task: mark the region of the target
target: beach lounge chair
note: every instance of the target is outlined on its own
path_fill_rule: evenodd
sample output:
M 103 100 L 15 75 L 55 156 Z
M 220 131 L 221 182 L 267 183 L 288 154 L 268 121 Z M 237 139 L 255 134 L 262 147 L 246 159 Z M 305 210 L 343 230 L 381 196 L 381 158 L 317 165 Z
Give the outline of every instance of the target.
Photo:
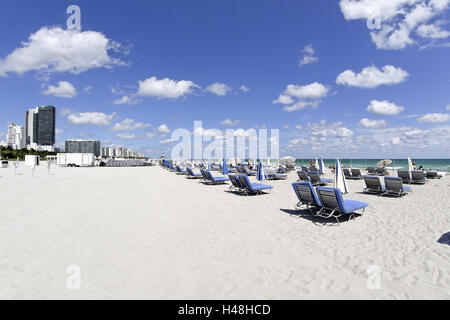
M 239 181 L 243 188 L 242 190 L 247 196 L 251 194 L 263 194 L 264 189 L 265 190 L 270 190 L 274 187 L 273 186 L 255 183 L 251 183 L 247 175 L 238 175 L 238 177 Z
M 287 174 L 278 174 L 274 172 L 275 171 L 269 168 L 266 168 L 266 173 L 269 180 L 285 180 L 289 177 L 288 176 Z
M 188 172 L 185 170 L 181 169 L 181 168 L 180 166 L 176 166 L 176 168 L 177 174 L 182 175 L 184 175 Z
M 436 171 L 427 171 L 426 176 L 427 179 L 437 179 L 439 178 Z
M 385 176 L 386 174 L 386 168 L 382 167 L 377 167 L 376 170 L 376 174 L 381 176 Z
M 343 168 L 343 171 L 345 178 L 350 179 L 352 179 L 352 177 L 350 169 L 346 168 Z
M 401 171 L 397 171 L 397 173 L 398 177 L 402 179 L 403 183 L 408 184 L 410 184 L 412 182 L 411 175 L 409 171 L 399 170 Z
M 361 170 L 359 169 L 351 169 L 351 174 L 352 172 L 351 179 L 355 180 L 359 180 L 363 179 L 361 172 Z
M 256 171 L 252 171 L 247 168 L 248 167 L 243 167 L 242 169 L 242 173 L 248 176 L 256 176 L 257 172 Z
M 200 179 L 202 178 L 202 174 L 200 174 L 194 173 L 192 169 L 188 167 L 186 169 L 187 178 L 190 179 Z
M 320 173 L 313 172 L 309 172 L 308 175 L 313 186 L 324 186 L 330 183 L 334 181 L 331 179 L 322 179 L 319 174 Z
M 312 166 L 308 168 L 308 171 L 311 172 L 319 172 L 319 169 L 314 166 Z
M 296 205 L 295 209 L 300 210 L 304 206 L 306 206 L 306 209 L 312 213 L 318 212 L 322 206 L 321 202 L 317 195 L 316 191 L 313 186 L 310 182 L 298 182 L 292 184 L 294 191 L 296 194 L 299 201 Z
M 427 180 L 425 176 L 425 175 L 424 171 L 412 171 L 412 183 L 415 184 L 425 184 Z
M 242 193 L 244 188 L 243 187 L 240 182 L 237 175 L 229 175 L 229 178 L 232 184 L 229 189 L 230 192 L 233 192 Z
M 207 178 L 207 183 L 215 185 L 224 184 L 228 181 L 229 181 L 229 178 L 223 177 L 214 177 L 209 170 L 204 170 L 206 178 Z
M 339 224 L 339 217 L 346 215 L 350 215 L 350 219 L 355 218 L 355 212 L 361 210 L 365 211 L 365 210 L 369 205 L 368 203 L 352 200 L 345 200 L 343 199 L 341 190 L 337 188 L 318 187 L 316 190 L 319 198 L 322 204 L 322 207 L 316 215 L 325 218 L 335 218 Z
M 382 194 L 386 191 L 385 186 L 381 184 L 380 179 L 378 176 L 364 176 L 365 184 L 366 184 L 366 188 L 364 188 L 363 192 L 367 193 Z
M 395 177 L 384 177 L 385 183 L 386 192 L 382 195 L 390 195 L 400 197 L 407 194 L 412 189 L 408 186 L 403 186 L 403 182 L 401 178 Z
M 308 167 L 302 165 L 302 167 L 301 165 L 302 171 L 306 172 L 310 172 L 309 171 Z
M 310 179 L 305 171 L 298 171 L 297 174 L 299 178 L 299 180 L 297 181 L 308 182 L 310 181 Z
M 367 167 L 367 171 L 369 175 L 375 175 L 376 173 L 375 168 L 373 167 Z

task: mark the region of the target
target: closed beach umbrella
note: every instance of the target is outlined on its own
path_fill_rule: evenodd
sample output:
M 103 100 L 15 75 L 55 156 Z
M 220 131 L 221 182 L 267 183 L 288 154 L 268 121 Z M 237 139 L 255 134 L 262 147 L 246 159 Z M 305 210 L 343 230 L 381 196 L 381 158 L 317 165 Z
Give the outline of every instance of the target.
M 212 167 L 210 162 L 208 160 L 208 171 L 211 171 Z
M 343 194 L 349 193 L 348 192 L 348 188 L 346 180 L 342 169 L 341 164 L 339 159 L 336 159 L 335 170 L 335 175 L 334 188 L 336 188 L 340 189 Z
M 257 164 L 256 158 L 253 162 L 253 169 L 256 168 L 256 162 Z
M 326 169 L 322 158 L 320 158 L 319 166 L 320 168 L 320 172 L 321 174 L 325 174 L 326 173 Z
M 223 161 L 222 170 L 222 174 L 224 175 L 228 175 L 229 171 L 228 173 L 228 167 L 226 159 Z
M 414 171 L 414 166 L 412 162 L 411 157 L 408 157 L 408 171 Z
M 260 161 L 258 166 L 257 175 L 257 180 L 262 181 L 267 180 L 267 176 L 266 171 L 262 162 L 263 161 Z
M 315 167 L 318 168 L 319 168 L 319 163 L 317 158 L 316 157 L 315 163 Z
M 271 161 L 269 157 L 267 160 L 267 166 L 270 167 L 271 167 Z

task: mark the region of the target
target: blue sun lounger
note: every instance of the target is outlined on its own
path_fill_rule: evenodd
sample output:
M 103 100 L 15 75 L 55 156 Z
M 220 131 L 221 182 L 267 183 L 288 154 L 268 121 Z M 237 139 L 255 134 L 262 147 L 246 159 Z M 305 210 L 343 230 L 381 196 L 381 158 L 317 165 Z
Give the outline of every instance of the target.
M 342 196 L 341 190 L 336 188 L 319 187 L 316 189 L 319 198 L 322 204 L 322 207 L 316 215 L 326 219 L 331 218 L 335 218 L 339 224 L 339 217 L 346 215 L 350 215 L 350 219 L 355 218 L 355 212 L 361 210 L 365 211 L 365 210 L 369 205 L 368 203 L 352 200 L 344 200 Z
M 294 191 L 296 194 L 299 201 L 296 205 L 295 209 L 298 210 L 305 206 L 307 210 L 314 214 L 318 212 L 322 208 L 322 204 L 313 186 L 310 182 L 298 182 L 292 184 Z
M 251 171 L 246 167 L 242 167 L 243 173 L 248 176 L 256 176 L 257 172 L 255 171 Z
M 380 179 L 378 176 L 364 176 L 364 178 L 366 186 L 363 190 L 364 193 L 381 194 L 383 194 L 386 190 L 385 186 L 381 184 Z
M 334 181 L 331 179 L 325 179 L 320 177 L 319 173 L 315 172 L 309 172 L 308 175 L 313 186 L 324 186 L 328 184 L 328 183 L 332 183 Z
M 177 174 L 182 175 L 184 175 L 188 172 L 185 170 L 181 169 L 181 168 L 180 166 L 176 166 L 176 168 Z
M 386 192 L 382 195 L 388 195 L 400 197 L 405 195 L 409 192 L 411 191 L 411 187 L 407 186 L 403 186 L 403 183 L 402 178 L 396 177 L 384 177 L 385 183 Z
M 194 173 L 192 169 L 188 167 L 186 169 L 187 174 L 187 178 L 190 179 L 199 179 L 203 177 L 202 174 L 200 174 Z
M 207 170 L 203 170 L 205 177 L 204 175 L 206 181 L 203 182 L 216 185 L 221 184 L 225 184 L 230 179 L 223 177 L 214 177 L 211 173 L 211 172 Z
M 238 177 L 239 181 L 243 188 L 242 192 L 247 195 L 254 194 L 263 194 L 263 192 L 261 191 L 268 190 L 274 189 L 273 188 L 273 186 L 256 183 L 251 183 L 247 175 L 238 175 Z
M 243 189 L 244 189 L 239 180 L 237 175 L 233 175 L 229 174 L 228 176 L 232 184 L 229 189 L 230 192 L 243 193 Z

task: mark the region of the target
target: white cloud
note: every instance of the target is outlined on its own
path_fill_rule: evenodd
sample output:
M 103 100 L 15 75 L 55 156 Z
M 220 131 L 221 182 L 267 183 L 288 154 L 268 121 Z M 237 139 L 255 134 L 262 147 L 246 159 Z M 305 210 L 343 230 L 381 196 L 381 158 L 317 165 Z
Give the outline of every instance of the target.
M 221 83 L 214 83 L 206 87 L 206 90 L 218 96 L 225 96 L 231 89 L 230 87 L 225 84 Z
M 157 130 L 159 133 L 166 134 L 170 133 L 171 131 L 168 127 L 167 125 L 163 124 L 157 128 Z
M 162 99 L 166 98 L 171 99 L 177 99 L 186 95 L 193 93 L 193 90 L 198 87 L 196 84 L 191 81 L 182 80 L 178 81 L 166 78 L 159 80 L 155 77 L 151 77 L 143 81 L 139 81 L 139 88 L 138 93 L 140 96 L 151 97 Z
M 367 108 L 367 111 L 374 114 L 381 115 L 396 115 L 400 113 L 404 110 L 404 106 L 398 106 L 395 104 L 391 102 L 384 100 L 385 101 L 372 100 L 370 104 Z
M 291 84 L 287 86 L 284 92 L 275 100 L 271 103 L 278 104 L 282 104 L 286 105 L 283 109 L 284 111 L 289 112 L 300 110 L 309 107 L 316 108 L 320 103 L 322 98 L 326 97 L 329 93 L 330 89 L 326 86 L 319 83 L 316 82 L 303 86 Z
M 146 124 L 141 122 L 136 123 L 134 119 L 126 119 L 121 122 L 114 125 L 111 130 L 115 132 L 120 131 L 131 131 L 143 129 L 150 127 L 150 124 Z
M 343 138 L 347 138 L 353 136 L 354 132 L 348 128 L 343 126 L 341 122 L 331 123 L 333 124 L 327 124 L 327 120 L 323 120 L 319 123 L 313 124 L 308 124 L 307 127 L 311 136 L 316 137 L 321 137 L 325 138 L 328 137 Z
M 402 142 L 401 138 L 397 137 L 395 137 L 391 139 L 391 144 L 394 145 L 398 145 L 402 143 Z
M 83 92 L 88 93 L 86 94 L 90 94 L 93 88 L 93 86 L 87 86 L 83 88 Z
M 240 120 L 234 120 L 234 121 L 230 119 L 227 119 L 223 121 L 222 120 L 221 124 L 227 126 L 231 126 L 229 127 L 235 126 L 240 123 Z
M 168 139 L 160 141 L 160 144 L 166 144 L 173 143 L 177 142 L 177 141 L 171 138 Z
M 130 133 L 121 133 L 117 134 L 116 138 L 119 140 L 128 140 L 139 139 L 140 137 Z
M 360 125 L 365 128 L 378 128 L 386 126 L 387 124 L 385 120 L 371 120 L 367 118 L 364 118 L 360 120 L 359 125 Z
M 113 113 L 109 115 L 99 112 L 87 112 L 83 113 L 73 113 L 68 116 L 68 119 L 69 123 L 77 125 L 91 125 L 104 126 L 108 126 L 113 119 L 115 118 L 116 114 L 117 113 Z
M 301 130 L 304 128 L 300 125 L 296 125 L 295 128 L 297 130 Z
M 56 128 L 55 131 L 55 133 L 57 136 L 62 134 L 65 132 L 63 130 Z
M 249 89 L 246 85 L 242 85 L 239 89 L 243 92 L 246 93 L 250 91 L 250 87 Z
M 65 81 L 60 81 L 57 86 L 55 86 L 49 85 L 47 89 L 42 93 L 45 95 L 51 95 L 56 97 L 65 98 L 72 98 L 76 96 L 77 94 L 75 87 L 70 83 Z
M 113 103 L 113 104 L 117 105 L 121 105 L 125 104 L 130 105 L 134 105 L 140 102 L 139 98 L 138 100 L 134 95 L 126 95 L 122 97 L 122 98 L 114 100 Z
M 59 27 L 43 27 L 35 33 L 30 35 L 27 41 L 22 42 L 22 47 L 16 49 L 0 62 L 0 76 L 5 76 L 9 73 L 23 74 L 29 71 L 40 71 L 48 73 L 55 72 L 66 72 L 77 74 L 96 68 L 110 68 L 115 65 L 122 65 L 126 64 L 117 58 L 113 58 L 109 55 L 110 51 L 118 52 L 121 48 L 119 44 L 107 38 L 101 32 L 90 31 L 64 30 Z
M 319 60 L 318 57 L 315 56 L 315 51 L 310 43 L 309 45 L 305 46 L 302 51 L 303 55 L 299 62 L 299 66 L 301 66 L 315 63 Z
M 450 117 L 450 115 L 449 114 L 439 113 L 429 113 L 431 114 L 426 114 L 418 118 L 417 117 L 417 121 L 424 123 L 432 123 L 430 124 L 436 123 L 440 123 L 449 121 Z
M 446 30 L 444 30 L 437 24 L 431 24 L 429 25 L 421 25 L 417 30 L 417 34 L 422 37 L 424 38 L 437 39 L 444 39 L 450 36 L 450 32 Z
M 356 73 L 351 70 L 347 70 L 338 75 L 336 82 L 337 84 L 344 85 L 352 87 L 367 88 L 374 88 L 383 85 L 392 85 L 400 83 L 406 80 L 409 75 L 407 72 L 400 68 L 390 65 L 386 65 L 380 70 L 374 66 L 370 66 L 363 69 L 360 73 Z
M 420 32 L 427 34 L 422 26 L 427 24 L 431 20 L 441 15 L 447 9 L 450 2 L 446 0 L 348 0 L 341 0 L 339 4 L 342 12 L 346 20 L 355 20 L 376 21 L 380 24 L 371 30 L 370 34 L 372 39 L 378 49 L 392 50 L 403 49 L 420 41 L 412 38 L 412 33 L 416 30 L 423 30 Z
M 71 109 L 67 108 L 62 108 L 60 112 L 61 115 L 65 117 L 66 116 L 70 115 L 72 113 Z
M 450 104 L 445 107 L 447 108 L 445 109 L 450 110 Z

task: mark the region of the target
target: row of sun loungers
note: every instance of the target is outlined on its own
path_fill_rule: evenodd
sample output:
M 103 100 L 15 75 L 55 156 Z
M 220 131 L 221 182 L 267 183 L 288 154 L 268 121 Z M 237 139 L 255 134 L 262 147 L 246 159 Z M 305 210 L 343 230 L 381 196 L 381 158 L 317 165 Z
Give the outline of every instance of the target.
M 315 188 L 311 182 L 297 182 L 292 185 L 299 200 L 299 202 L 296 206 L 296 210 L 306 209 L 315 216 L 325 218 L 335 218 L 339 224 L 339 218 L 348 214 L 350 219 L 355 218 L 355 212 L 359 210 L 365 210 L 369 205 L 368 203 L 352 200 L 347 200 L 343 199 L 341 191 L 336 188 L 319 187 Z
M 380 195 L 391 196 L 395 196 L 400 197 L 405 195 L 411 191 L 411 188 L 408 186 L 404 186 L 401 178 L 397 177 L 384 177 L 385 185 L 381 184 L 380 178 L 377 176 L 364 176 L 366 187 L 362 192 Z
M 317 172 L 312 172 L 298 171 L 297 174 L 299 178 L 299 181 L 306 182 L 311 182 L 313 186 L 324 186 L 328 184 L 328 183 L 332 183 L 333 181 L 334 180 L 330 179 L 321 178 L 319 173 Z

